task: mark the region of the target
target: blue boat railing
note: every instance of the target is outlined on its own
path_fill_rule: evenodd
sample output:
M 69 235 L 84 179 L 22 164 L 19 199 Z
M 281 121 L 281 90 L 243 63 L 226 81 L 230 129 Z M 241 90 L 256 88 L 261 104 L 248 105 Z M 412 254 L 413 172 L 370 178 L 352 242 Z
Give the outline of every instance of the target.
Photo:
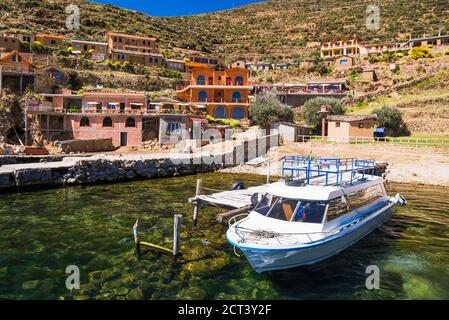
M 338 186 L 343 182 L 352 184 L 357 173 L 361 174 L 360 178 L 365 178 L 365 175 L 369 175 L 373 176 L 375 172 L 375 160 L 365 160 L 350 158 L 325 158 L 306 156 L 287 156 L 283 158 L 282 165 L 282 176 L 284 179 L 288 177 L 293 180 L 303 179 L 306 184 L 310 184 L 312 178 L 321 177 L 325 177 L 325 185 L 329 185 L 331 178 L 336 180 L 332 183 Z M 344 173 L 350 172 L 349 179 L 344 177 Z

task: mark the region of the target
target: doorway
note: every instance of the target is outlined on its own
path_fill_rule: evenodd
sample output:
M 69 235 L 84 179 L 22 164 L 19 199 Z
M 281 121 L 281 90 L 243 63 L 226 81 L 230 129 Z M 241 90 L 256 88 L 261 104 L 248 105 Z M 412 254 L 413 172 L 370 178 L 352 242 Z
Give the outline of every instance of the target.
M 127 132 L 121 132 L 120 135 L 120 146 L 127 146 Z

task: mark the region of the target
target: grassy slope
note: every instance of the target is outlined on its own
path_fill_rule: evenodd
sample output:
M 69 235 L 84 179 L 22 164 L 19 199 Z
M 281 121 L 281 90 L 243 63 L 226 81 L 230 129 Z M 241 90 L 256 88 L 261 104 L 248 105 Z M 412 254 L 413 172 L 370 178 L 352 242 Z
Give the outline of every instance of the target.
M 337 37 L 357 35 L 362 39 L 367 41 L 407 39 L 409 31 L 418 36 L 424 33 L 437 33 L 440 28 L 449 34 L 449 4 L 447 0 L 385 0 L 381 1 L 363 0 L 275 0 L 254 4 L 216 13 L 186 17 L 164 18 L 154 17 L 109 5 L 100 5 L 80 0 L 2 0 L 0 4 L 3 28 L 30 29 L 36 31 L 55 32 L 97 40 L 101 40 L 106 31 L 119 31 L 127 33 L 153 35 L 158 37 L 163 48 L 170 52 L 194 50 L 217 53 L 230 59 L 238 58 L 261 59 L 269 57 L 291 57 L 305 55 L 318 46 L 320 41 Z M 65 29 L 65 7 L 68 3 L 78 5 L 81 10 L 81 30 L 73 33 Z M 366 6 L 373 4 L 381 7 L 381 29 L 375 32 L 365 29 Z
M 449 137 L 449 70 L 445 69 L 439 71 L 432 77 L 423 81 L 412 87 L 401 89 L 396 93 L 398 94 L 381 97 L 369 102 L 364 102 L 351 107 L 348 110 L 350 114 L 368 114 L 376 108 L 380 108 L 384 105 L 394 106 L 400 109 L 409 128 L 414 136 L 418 137 L 439 136 Z

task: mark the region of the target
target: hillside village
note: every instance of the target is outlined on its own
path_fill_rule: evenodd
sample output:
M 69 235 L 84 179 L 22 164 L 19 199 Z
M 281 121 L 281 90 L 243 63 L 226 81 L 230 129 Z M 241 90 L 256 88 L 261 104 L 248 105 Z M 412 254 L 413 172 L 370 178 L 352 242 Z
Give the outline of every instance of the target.
M 370 118 L 372 110 L 387 105 L 400 109 L 409 135 L 447 135 L 449 126 L 443 111 L 448 109 L 447 80 L 449 76 L 449 35 L 441 32 L 414 37 L 401 41 L 366 41 L 354 35 L 323 41 L 309 58 L 250 61 L 243 59 L 230 60 L 229 56 L 192 50 L 174 58 L 165 45 L 162 50 L 154 34 L 127 34 L 119 32 L 106 32 L 99 40 L 53 33 L 34 33 L 30 30 L 8 28 L 0 36 L 0 87 L 3 109 L 16 111 L 7 115 L 8 121 L 2 127 L 3 141 L 11 145 L 31 145 L 48 148 L 30 152 L 45 152 L 59 141 L 87 139 L 107 140 L 96 151 L 108 151 L 120 147 L 166 149 L 175 146 L 185 129 L 191 132 L 194 125 L 198 124 L 203 128 L 246 128 L 257 123 L 251 114 L 250 107 L 260 95 L 269 94 L 294 111 L 294 122 L 300 135 L 322 134 L 316 125 L 304 118 L 303 105 L 317 97 L 341 101 L 346 111 L 346 121 L 363 129 L 359 116 Z M 375 122 L 356 134 L 373 139 Z M 19 105 L 15 110 L 10 104 Z

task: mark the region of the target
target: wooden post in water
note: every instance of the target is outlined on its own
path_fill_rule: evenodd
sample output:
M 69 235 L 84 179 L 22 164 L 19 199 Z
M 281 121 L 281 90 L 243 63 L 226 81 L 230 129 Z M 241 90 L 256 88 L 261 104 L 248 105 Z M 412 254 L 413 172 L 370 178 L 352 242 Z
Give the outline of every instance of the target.
M 133 226 L 133 230 L 135 245 L 135 249 L 137 257 L 139 258 L 141 257 L 140 244 L 138 233 L 139 221 L 139 219 L 138 218 Z
M 270 160 L 268 160 L 267 163 L 267 179 L 266 183 L 269 184 L 270 182 L 271 169 Z
M 177 256 L 179 252 L 180 242 L 181 225 L 182 221 L 182 215 L 178 214 L 175 214 L 174 217 L 174 227 L 173 246 L 173 255 L 176 256 Z
M 197 225 L 199 210 L 199 202 L 197 199 L 194 204 L 194 208 L 193 217 L 194 226 L 198 226 Z M 202 179 L 197 179 L 196 192 L 196 196 L 200 195 L 202 190 Z

